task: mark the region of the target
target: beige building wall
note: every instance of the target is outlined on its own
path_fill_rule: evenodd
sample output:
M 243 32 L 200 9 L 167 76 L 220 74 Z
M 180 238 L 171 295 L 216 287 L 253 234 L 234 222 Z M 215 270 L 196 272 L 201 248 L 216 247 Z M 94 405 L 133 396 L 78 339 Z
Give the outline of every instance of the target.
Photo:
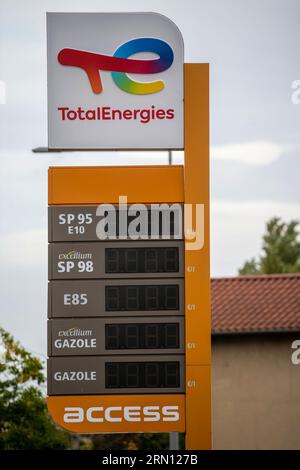
M 225 336 L 213 337 L 213 443 L 214 449 L 300 449 L 300 366 L 293 365 L 291 361 L 291 344 L 293 340 L 300 339 L 300 333 L 291 335 L 284 334 Z

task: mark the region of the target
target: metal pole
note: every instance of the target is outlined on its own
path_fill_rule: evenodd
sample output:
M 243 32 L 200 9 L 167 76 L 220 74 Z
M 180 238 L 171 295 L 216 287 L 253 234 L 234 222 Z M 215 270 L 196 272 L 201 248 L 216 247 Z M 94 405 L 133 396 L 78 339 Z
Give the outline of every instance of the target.
M 168 164 L 171 165 L 172 165 L 172 152 L 170 149 L 168 152 Z
M 171 432 L 173 433 L 169 433 L 169 449 L 172 450 L 179 450 L 179 433 L 177 432 Z

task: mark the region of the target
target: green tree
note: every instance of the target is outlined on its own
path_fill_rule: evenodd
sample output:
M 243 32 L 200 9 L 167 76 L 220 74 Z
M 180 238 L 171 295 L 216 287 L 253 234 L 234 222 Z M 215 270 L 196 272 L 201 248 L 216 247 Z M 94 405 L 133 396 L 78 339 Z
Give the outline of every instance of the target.
M 150 451 L 167 450 L 169 449 L 169 433 L 133 433 L 131 434 L 102 434 L 92 436 L 92 446 L 93 450 L 146 450 Z M 180 447 L 184 450 L 184 434 L 180 432 Z
M 253 258 L 245 263 L 239 271 L 239 275 L 293 273 L 300 272 L 300 253 L 299 230 L 298 231 L 299 221 L 293 220 L 288 223 L 283 222 L 280 218 L 275 217 L 269 220 L 266 225 L 266 231 L 263 237 L 262 253 L 257 260 Z
M 45 400 L 41 390 L 41 386 L 45 380 L 41 361 L 23 348 L 8 332 L 0 327 L 0 449 L 10 450 L 19 449 L 64 449 L 70 446 L 70 439 L 67 433 L 56 428 L 47 411 Z

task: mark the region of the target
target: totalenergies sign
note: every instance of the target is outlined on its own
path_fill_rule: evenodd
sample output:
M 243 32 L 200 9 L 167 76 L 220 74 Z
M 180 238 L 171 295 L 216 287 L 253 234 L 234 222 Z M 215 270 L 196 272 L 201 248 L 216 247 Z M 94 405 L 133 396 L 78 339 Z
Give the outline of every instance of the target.
M 48 52 L 48 96 L 49 148 L 74 149 L 183 149 L 183 42 L 180 32 L 174 24 L 164 16 L 152 13 L 48 13 L 47 18 Z
M 161 40 L 153 38 L 139 38 L 127 42 L 121 45 L 111 58 L 111 56 L 73 49 L 62 49 L 58 55 L 58 60 L 62 65 L 73 66 L 81 68 L 85 71 L 89 79 L 93 92 L 97 94 L 102 93 L 102 87 L 100 71 L 111 71 L 112 78 L 116 85 L 122 90 L 129 93 L 142 95 L 156 93 L 164 89 L 164 82 L 161 80 L 148 83 L 140 82 L 131 79 L 125 72 L 139 74 L 153 74 L 167 70 L 172 65 L 174 56 L 172 48 L 165 42 Z M 127 59 L 132 55 L 148 51 L 159 55 L 158 59 L 143 60 L 139 59 Z

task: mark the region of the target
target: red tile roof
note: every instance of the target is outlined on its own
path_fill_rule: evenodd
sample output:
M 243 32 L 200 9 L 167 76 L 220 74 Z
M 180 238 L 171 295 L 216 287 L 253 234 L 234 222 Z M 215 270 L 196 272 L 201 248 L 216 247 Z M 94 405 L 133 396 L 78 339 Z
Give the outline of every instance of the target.
M 216 278 L 211 280 L 212 320 L 212 326 L 213 334 L 238 333 L 291 331 L 300 331 L 300 274 L 290 274 L 288 275 L 275 275 L 243 276 L 231 278 Z

